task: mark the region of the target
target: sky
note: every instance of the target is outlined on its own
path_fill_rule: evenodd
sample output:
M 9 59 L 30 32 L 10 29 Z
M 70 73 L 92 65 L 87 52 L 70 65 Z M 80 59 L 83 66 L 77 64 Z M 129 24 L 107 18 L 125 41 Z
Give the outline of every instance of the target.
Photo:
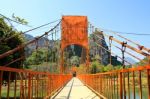
M 19 30 L 20 30 L 24 31 L 37 26 L 56 20 L 61 18 L 62 15 L 81 15 L 88 16 L 88 21 L 98 28 L 107 29 L 111 30 L 124 32 L 146 34 L 150 34 L 150 0 L 12 0 L 14 1 L 6 0 L 1 0 L 0 13 L 6 16 L 11 17 L 13 13 L 17 16 L 26 19 L 31 27 L 16 25 L 14 26 Z M 142 35 L 144 36 L 135 35 L 123 34 L 119 33 L 122 35 L 149 48 L 150 48 L 150 35 Z M 49 30 L 50 27 L 45 27 L 45 28 L 38 30 L 28 34 L 35 36 L 41 35 L 44 31 Z M 117 52 L 119 51 L 114 49 L 113 51 L 119 53 Z M 143 56 L 137 55 L 141 58 Z

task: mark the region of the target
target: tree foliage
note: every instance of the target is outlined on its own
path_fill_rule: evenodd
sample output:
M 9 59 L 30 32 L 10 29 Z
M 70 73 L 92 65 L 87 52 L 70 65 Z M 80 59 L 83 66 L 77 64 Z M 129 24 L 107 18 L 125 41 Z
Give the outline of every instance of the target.
M 14 13 L 13 12 L 12 17 L 15 21 L 25 25 L 29 24 L 28 23 L 26 20 L 17 16 L 16 17 Z
M 31 55 L 27 58 L 26 59 L 24 63 L 25 68 L 31 68 L 31 65 L 40 65 L 46 62 L 57 63 L 58 61 L 58 57 L 59 59 L 58 55 L 59 57 L 57 49 L 53 48 L 55 49 L 40 48 L 38 49 L 33 51 Z
M 144 59 L 136 64 L 134 65 L 137 66 L 147 66 L 145 65 L 149 64 L 149 60 L 148 57 L 145 57 Z M 143 63 L 143 61 L 144 61 L 144 62 Z
M 9 26 L 4 20 L 3 18 L 0 18 L 0 54 L 2 54 L 10 50 L 15 48 L 19 45 L 21 45 L 24 41 L 24 39 L 22 35 L 17 35 L 21 32 L 19 32 L 13 29 L 13 27 Z M 24 55 L 24 49 L 22 49 L 14 53 L 13 54 L 6 57 L 2 59 L 0 59 L 0 66 L 3 66 L 12 61 L 18 58 L 19 58 Z M 13 63 L 8 66 L 10 67 L 19 68 L 23 68 L 21 66 L 21 62 L 23 61 L 19 61 L 14 63 Z M 12 38 L 7 40 L 5 40 L 11 36 L 14 35 L 16 35 Z
M 71 65 L 75 66 L 79 66 L 80 62 L 80 58 L 77 56 L 72 56 L 70 62 L 71 60 Z
M 97 61 L 95 61 L 91 63 L 90 68 L 90 73 L 94 74 L 100 72 L 101 68 L 100 70 L 100 63 Z
M 0 54 L 2 54 L 8 51 L 13 49 L 22 44 L 23 44 L 24 40 L 24 37 L 21 35 L 17 35 L 21 33 L 22 32 L 19 32 L 15 29 L 12 27 L 7 24 L 9 23 L 6 23 L 3 17 L 0 17 Z M 18 50 L 18 51 L 13 53 L 13 54 L 7 56 L 1 59 L 0 60 L 0 66 L 5 66 L 13 68 L 22 68 L 22 64 L 23 60 L 22 60 L 15 62 L 14 63 L 13 61 L 20 58 L 20 57 L 24 56 L 24 49 L 20 49 L 22 50 Z M 3 72 L 3 80 L 7 81 L 8 79 L 8 72 L 4 71 L 6 72 Z M 16 75 L 15 77 L 15 73 L 11 73 L 11 80 L 15 79 Z M 9 39 L 6 39 L 12 36 L 12 35 L 16 35 L 11 38 Z M 13 62 L 12 64 L 11 61 L 12 62 Z M 10 62 L 11 64 L 9 64 Z

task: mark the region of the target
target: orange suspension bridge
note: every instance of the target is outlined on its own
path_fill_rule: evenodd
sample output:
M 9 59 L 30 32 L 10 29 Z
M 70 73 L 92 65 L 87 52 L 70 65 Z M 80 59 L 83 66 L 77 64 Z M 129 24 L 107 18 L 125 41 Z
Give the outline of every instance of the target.
M 96 28 L 88 22 L 87 16 L 63 16 L 61 20 L 56 20 L 60 22 L 48 31 L 32 40 L 25 43 L 0 55 L 0 59 L 3 59 L 8 56 L 14 54 L 14 53 L 23 49 L 29 45 L 34 44 L 36 45 L 36 49 L 38 49 L 38 41 L 44 37 L 48 39 L 48 37 L 54 38 L 59 31 L 59 29 L 61 30 L 59 35 L 61 40 L 60 45 L 60 49 L 56 51 L 60 52 L 59 56 L 60 56 L 59 62 L 60 72 L 56 74 L 50 72 L 46 72 L 34 71 L 22 69 L 12 68 L 8 67 L 9 65 L 14 63 L 18 61 L 24 60 L 24 56 L 18 58 L 10 61 L 6 64 L 4 66 L 0 66 L 0 99 L 6 98 L 19 99 L 17 98 L 24 99 L 40 99 L 44 98 L 46 99 L 50 98 L 59 99 L 134 99 L 138 98 L 139 99 L 143 99 L 144 94 L 143 93 L 143 87 L 146 88 L 147 94 L 146 98 L 150 99 L 150 62 L 143 66 L 133 67 L 131 63 L 125 60 L 125 53 L 136 59 L 145 63 L 141 58 L 137 57 L 137 54 L 146 57 L 150 60 L 150 49 L 143 46 L 123 36 L 118 33 L 112 31 L 108 31 L 113 35 L 109 35 L 100 29 Z M 96 45 L 104 50 L 110 54 L 110 58 L 109 60 L 111 65 L 111 55 L 115 55 L 118 53 L 113 52 L 111 48 L 116 48 L 120 50 L 123 56 L 116 55 L 122 62 L 123 69 L 119 70 L 114 70 L 107 72 L 100 73 L 94 74 L 89 74 L 90 57 L 89 54 L 90 49 L 93 49 L 89 45 L 89 39 L 93 41 Z M 72 74 L 68 71 L 72 71 L 71 69 L 67 69 L 65 66 L 64 52 L 67 47 L 74 44 L 78 45 L 84 48 L 86 53 L 84 62 L 86 74 L 78 74 L 77 77 L 72 77 Z M 109 48 L 104 47 L 99 41 L 100 40 L 104 41 L 107 37 L 109 41 Z M 22 33 L 23 34 L 29 32 L 47 25 L 52 23 L 46 24 Z M 142 79 L 143 75 L 146 79 L 146 84 L 144 87 L 142 84 Z M 125 68 L 125 63 L 128 63 L 132 68 Z M 14 37 L 16 35 L 12 35 L 12 36 L 4 40 L 7 40 Z M 49 45 L 51 44 L 45 41 L 45 45 Z M 90 33 L 93 35 L 92 38 L 89 38 Z M 138 89 L 138 96 L 137 98 L 136 91 Z M 94 30 L 99 31 L 96 33 L 94 33 Z M 118 38 L 125 40 L 123 41 L 119 40 Z M 132 53 L 126 49 L 130 50 L 134 53 Z M 99 36 L 103 35 L 104 37 Z

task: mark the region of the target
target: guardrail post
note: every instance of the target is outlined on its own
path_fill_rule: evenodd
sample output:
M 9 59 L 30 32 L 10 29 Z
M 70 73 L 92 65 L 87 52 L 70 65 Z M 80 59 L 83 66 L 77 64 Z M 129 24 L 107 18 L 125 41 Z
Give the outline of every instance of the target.
M 135 90 L 135 74 L 133 70 L 132 75 L 134 76 L 132 78 L 133 82 L 132 80 L 133 86 L 133 99 L 136 99 Z
M 142 86 L 141 75 L 141 71 L 139 71 L 139 89 L 140 87 L 139 92 L 140 99 L 142 99 Z
M 150 99 L 150 70 L 148 68 L 147 72 L 147 76 L 148 88 L 148 99 Z
M 2 89 L 3 77 L 3 71 L 0 71 L 0 99 L 2 98 L 1 93 L 2 93 Z
M 32 91 L 31 86 L 31 74 L 29 72 L 28 77 L 28 99 L 31 99 L 31 89 Z
M 119 80 L 120 85 L 119 83 L 120 89 L 120 99 L 123 99 L 123 93 L 122 84 L 123 86 L 122 81 L 122 72 L 119 73 L 119 78 L 120 82 Z
M 129 83 L 130 79 L 130 73 L 128 71 L 127 76 L 127 80 L 128 92 L 128 99 L 130 99 L 130 81 Z

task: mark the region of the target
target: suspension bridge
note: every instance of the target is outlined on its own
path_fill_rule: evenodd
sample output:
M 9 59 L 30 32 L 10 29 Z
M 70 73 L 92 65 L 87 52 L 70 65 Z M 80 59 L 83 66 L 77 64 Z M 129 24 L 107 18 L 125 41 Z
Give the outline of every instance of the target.
M 123 36 L 116 32 L 110 31 L 106 31 L 102 29 L 94 27 L 88 20 L 86 16 L 62 16 L 62 19 L 55 21 L 54 22 L 59 22 L 55 26 L 41 35 L 19 46 L 4 53 L 0 54 L 0 60 L 13 54 L 16 52 L 21 51 L 26 47 L 32 44 L 36 46 L 35 49 L 38 50 L 38 41 L 43 38 L 46 38 L 45 43 L 45 48 L 49 49 L 50 45 L 56 46 L 56 42 L 57 38 L 60 42 L 60 46 L 56 50 L 58 59 L 57 61 L 52 59 L 52 61 L 57 62 L 59 69 L 59 73 L 37 71 L 34 71 L 23 69 L 12 68 L 8 66 L 14 63 L 25 59 L 24 55 L 8 62 L 4 65 L 0 67 L 0 99 L 5 99 L 3 98 L 12 99 L 19 99 L 17 98 L 24 99 L 51 99 L 49 98 L 56 99 L 145 99 L 144 97 L 150 99 L 150 62 L 144 62 L 141 57 L 145 57 L 150 61 L 150 49 L 135 42 Z M 91 61 L 89 53 L 91 49 L 95 49 L 95 48 L 89 46 L 89 41 L 92 41 L 97 47 L 102 49 L 101 54 L 103 55 L 103 50 L 108 53 L 108 61 L 110 65 L 112 62 L 112 55 L 117 56 L 120 60 L 122 65 L 122 69 L 105 72 L 98 73 L 94 74 L 90 74 L 90 65 Z M 80 73 L 74 68 L 67 68 L 66 64 L 65 55 L 65 49 L 71 45 L 76 45 L 81 46 L 84 50 L 81 55 L 81 59 L 83 59 L 82 64 L 84 64 L 84 69 L 85 73 Z M 139 66 L 135 67 L 129 62 L 125 58 L 126 53 L 127 54 L 139 61 L 140 61 L 146 64 L 145 66 Z M 21 35 L 42 27 L 47 25 L 53 23 L 53 22 L 50 23 L 46 24 L 21 33 Z M 109 48 L 104 46 L 102 44 L 106 37 L 108 40 Z M 119 49 L 121 53 L 121 57 L 117 52 L 113 52 L 113 48 Z M 16 36 L 17 35 L 13 35 L 5 40 L 6 41 Z M 48 42 L 48 38 L 54 41 L 52 43 Z M 126 62 L 130 67 L 131 68 L 126 68 Z M 148 93 L 144 94 L 143 88 Z M 101 53 L 99 51 L 93 50 L 97 53 Z M 142 81 L 142 77 L 144 77 L 145 82 Z M 48 54 L 46 59 L 48 62 Z M 138 96 L 136 92 L 136 91 L 138 91 Z M 45 65 L 48 66 L 48 63 Z M 96 33 L 93 31 L 97 31 Z M 112 33 L 112 35 L 108 34 Z M 47 50 L 47 54 L 49 53 Z M 146 82 L 146 84 L 142 85 Z M 122 40 L 118 39 L 121 38 Z M 137 56 L 142 55 L 139 57 Z

